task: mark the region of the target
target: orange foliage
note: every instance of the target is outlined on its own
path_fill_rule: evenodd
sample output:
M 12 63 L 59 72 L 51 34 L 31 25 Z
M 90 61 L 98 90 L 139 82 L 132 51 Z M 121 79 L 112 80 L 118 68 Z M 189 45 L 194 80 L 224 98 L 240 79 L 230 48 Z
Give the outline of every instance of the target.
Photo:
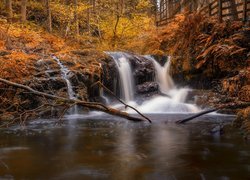
M 34 55 L 28 55 L 22 52 L 14 52 L 9 55 L 3 56 L 5 57 L 0 58 L 0 77 L 7 79 L 11 79 L 16 81 L 19 82 L 25 77 L 31 75 L 33 69 L 32 66 L 34 59 L 35 61 L 36 56 Z

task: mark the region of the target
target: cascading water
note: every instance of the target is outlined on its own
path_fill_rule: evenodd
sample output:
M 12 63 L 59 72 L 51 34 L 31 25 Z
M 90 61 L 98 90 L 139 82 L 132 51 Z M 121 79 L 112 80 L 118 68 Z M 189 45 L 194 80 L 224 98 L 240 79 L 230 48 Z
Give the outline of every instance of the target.
M 158 84 L 160 88 L 160 91 L 165 94 L 168 94 L 169 90 L 174 88 L 174 83 L 169 73 L 170 65 L 171 65 L 170 56 L 168 56 L 168 61 L 164 64 L 166 65 L 162 66 L 151 56 L 144 56 L 148 59 L 152 61 L 155 68 L 156 74 L 156 79 Z
M 185 100 L 189 90 L 190 89 L 184 88 L 177 89 L 170 75 L 169 71 L 171 63 L 170 56 L 164 66 L 161 66 L 154 58 L 150 56 L 146 56 L 145 58 L 153 63 L 155 71 L 156 76 L 156 80 L 159 86 L 160 92 L 167 95 L 165 96 L 157 95 L 148 100 L 144 101 L 142 104 L 138 104 L 133 97 L 136 91 L 134 83 L 134 79 L 128 57 L 134 56 L 129 54 L 118 52 L 110 52 L 106 54 L 109 54 L 113 58 L 116 63 L 118 70 L 120 78 L 120 89 L 122 93 L 122 98 L 124 98 L 125 102 L 130 102 L 129 104 L 134 106 L 140 111 L 144 113 L 173 113 L 194 112 L 198 112 L 199 108 L 194 105 L 185 103 Z M 133 113 L 133 110 L 129 109 L 128 112 Z M 115 107 L 119 107 L 119 105 L 115 105 Z
M 169 55 L 167 61 L 164 66 L 162 66 L 151 56 L 144 56 L 148 59 L 152 61 L 155 68 L 156 74 L 156 80 L 160 88 L 161 93 L 171 96 L 172 100 L 176 102 L 179 102 L 184 103 L 188 94 L 189 93 L 187 92 L 191 90 L 187 88 L 176 88 L 173 80 L 170 74 L 171 58 Z
M 61 74 L 61 76 L 65 81 L 66 82 L 68 95 L 70 99 L 77 99 L 76 96 L 75 91 L 74 93 L 73 87 L 68 77 L 68 75 L 70 72 L 70 70 L 62 64 L 62 63 L 56 56 L 52 56 L 52 58 L 56 61 L 60 68 Z M 77 108 L 77 106 L 72 107 L 69 111 L 70 113 L 71 114 L 76 114 L 78 113 Z
M 134 84 L 132 72 L 130 64 L 128 59 L 126 55 L 126 53 L 118 52 L 107 52 L 107 54 L 111 56 L 114 60 L 118 69 L 120 77 L 120 87 L 122 95 L 122 99 L 127 103 L 133 101 L 134 99 Z

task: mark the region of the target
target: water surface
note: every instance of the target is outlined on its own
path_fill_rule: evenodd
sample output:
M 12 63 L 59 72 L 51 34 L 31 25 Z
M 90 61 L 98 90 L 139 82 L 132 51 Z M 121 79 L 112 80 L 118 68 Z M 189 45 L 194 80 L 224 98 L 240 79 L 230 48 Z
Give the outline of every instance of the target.
M 151 115 L 154 119 L 153 124 L 145 123 L 135 123 L 120 119 L 108 116 L 86 117 L 76 116 L 75 118 L 69 117 L 70 120 L 64 120 L 59 123 L 55 120 L 39 120 L 32 122 L 23 129 L 18 126 L 5 130 L 1 130 L 0 143 L 0 179 L 248 179 L 250 176 L 250 150 L 248 142 L 244 141 L 241 135 L 228 126 L 224 127 L 224 134 L 215 133 L 211 133 L 211 130 L 218 125 L 230 124 L 232 117 L 216 116 L 206 116 L 201 119 L 189 123 L 185 125 L 177 125 L 169 120 L 166 124 L 165 120 L 187 116 L 183 114 L 178 116 L 174 115 Z

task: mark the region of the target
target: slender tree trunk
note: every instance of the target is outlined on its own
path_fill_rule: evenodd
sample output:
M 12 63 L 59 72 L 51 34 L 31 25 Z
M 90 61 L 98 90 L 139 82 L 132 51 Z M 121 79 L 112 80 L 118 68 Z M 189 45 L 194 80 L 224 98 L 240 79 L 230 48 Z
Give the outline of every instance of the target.
M 231 9 L 230 12 L 231 10 L 233 20 L 238 20 L 238 16 L 236 4 L 235 0 L 230 0 Z
M 22 0 L 21 3 L 21 22 L 25 22 L 26 20 L 26 16 L 27 4 L 27 0 Z
M 90 35 L 90 20 L 91 14 L 90 16 L 91 12 L 91 11 L 90 7 L 87 9 L 87 30 Z M 91 0 L 89 0 L 88 5 L 90 6 L 91 4 Z
M 78 13 L 77 11 L 78 7 L 78 0 L 74 0 L 74 16 L 76 28 L 76 35 L 78 38 L 79 34 L 79 28 Z
M 52 20 L 51 13 L 50 4 L 50 0 L 45 0 L 45 5 L 47 17 L 46 27 L 48 32 L 52 32 Z
M 6 0 L 6 9 L 8 14 L 7 17 L 9 22 L 11 22 L 13 17 L 12 1 L 13 0 Z

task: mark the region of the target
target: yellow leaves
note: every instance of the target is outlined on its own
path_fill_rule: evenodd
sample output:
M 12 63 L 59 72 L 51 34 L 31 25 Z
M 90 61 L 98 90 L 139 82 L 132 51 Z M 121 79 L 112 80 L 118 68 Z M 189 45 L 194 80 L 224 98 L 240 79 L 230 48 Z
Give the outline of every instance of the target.
M 140 10 L 147 9 L 151 7 L 152 7 L 152 5 L 150 1 L 148 0 L 140 0 L 137 5 L 136 8 L 136 9 Z

